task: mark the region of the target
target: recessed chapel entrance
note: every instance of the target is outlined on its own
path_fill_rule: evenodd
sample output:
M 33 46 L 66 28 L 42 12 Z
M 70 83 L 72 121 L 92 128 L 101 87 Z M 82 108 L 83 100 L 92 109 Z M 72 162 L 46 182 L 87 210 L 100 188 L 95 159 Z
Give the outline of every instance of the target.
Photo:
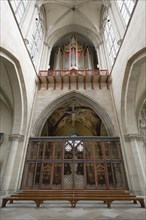
M 76 101 L 71 100 L 53 112 L 44 125 L 40 136 L 31 138 L 30 137 L 26 158 L 22 182 L 21 189 L 53 189 L 51 190 L 85 189 L 90 190 L 95 189 L 99 190 L 112 189 L 127 189 L 126 177 L 124 167 L 121 150 L 120 141 L 118 137 L 113 137 L 109 136 L 103 122 L 91 108 L 76 100 Z

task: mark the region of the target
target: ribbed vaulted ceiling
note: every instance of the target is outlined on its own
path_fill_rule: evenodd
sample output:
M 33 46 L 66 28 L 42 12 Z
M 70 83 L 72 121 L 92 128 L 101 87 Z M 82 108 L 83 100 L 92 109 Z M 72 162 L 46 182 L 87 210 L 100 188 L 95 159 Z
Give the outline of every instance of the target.
M 66 34 L 75 32 L 81 34 L 85 36 L 91 40 L 95 46 L 99 43 L 100 39 L 101 21 L 101 15 L 103 7 L 107 7 L 109 5 L 109 1 L 105 0 L 39 0 L 37 3 L 39 8 L 43 7 L 45 12 L 46 20 L 46 28 L 47 30 L 46 41 L 49 45 L 53 46 L 54 43 L 61 37 Z

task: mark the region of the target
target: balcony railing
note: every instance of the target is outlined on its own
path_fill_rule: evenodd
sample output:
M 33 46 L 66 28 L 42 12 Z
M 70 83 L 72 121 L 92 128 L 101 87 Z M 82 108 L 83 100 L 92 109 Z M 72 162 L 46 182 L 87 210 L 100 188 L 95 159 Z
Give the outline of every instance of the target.
M 78 70 L 74 69 L 72 70 L 40 70 L 39 72 L 39 76 L 76 76 L 80 75 L 85 76 L 92 76 L 96 75 L 103 76 L 108 76 L 109 74 L 108 70 L 96 70 L 98 69 L 94 70 Z

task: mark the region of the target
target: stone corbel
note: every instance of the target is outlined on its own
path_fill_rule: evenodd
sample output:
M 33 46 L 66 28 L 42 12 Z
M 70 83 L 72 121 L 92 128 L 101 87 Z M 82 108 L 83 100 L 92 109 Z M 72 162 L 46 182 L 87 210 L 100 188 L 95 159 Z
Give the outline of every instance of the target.
M 142 136 L 139 134 L 127 134 L 129 135 L 124 135 L 124 138 L 126 142 L 127 142 L 136 141 L 134 140 L 138 141 L 142 141 Z
M 22 142 L 24 141 L 24 135 L 17 134 L 13 134 L 9 136 L 9 141 L 13 141 Z

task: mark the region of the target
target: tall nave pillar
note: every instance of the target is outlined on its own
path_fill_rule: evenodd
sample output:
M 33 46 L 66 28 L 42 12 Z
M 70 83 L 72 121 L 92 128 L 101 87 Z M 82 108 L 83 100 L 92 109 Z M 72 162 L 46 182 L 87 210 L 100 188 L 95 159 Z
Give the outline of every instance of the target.
M 21 149 L 19 149 L 19 148 L 23 142 L 24 140 L 24 136 L 19 134 L 12 134 L 9 139 L 9 140 L 11 143 L 11 145 L 7 162 L 7 164 L 4 177 L 2 183 L 2 189 L 3 191 L 7 191 L 16 190 L 17 188 L 18 183 L 19 179 L 19 176 L 21 168 L 20 163 L 22 158 L 19 153 L 20 151 L 21 153 Z
M 131 185 L 133 190 L 137 192 L 139 188 L 140 189 L 143 194 L 146 190 L 146 188 L 143 187 L 144 186 L 146 187 L 146 169 L 145 165 L 146 157 L 146 150 L 141 135 L 137 134 L 127 134 L 129 135 L 125 135 L 125 140 L 128 144 L 129 146 L 129 150 L 127 150 L 128 154 L 126 156 L 129 169 L 129 179 L 131 179 Z

